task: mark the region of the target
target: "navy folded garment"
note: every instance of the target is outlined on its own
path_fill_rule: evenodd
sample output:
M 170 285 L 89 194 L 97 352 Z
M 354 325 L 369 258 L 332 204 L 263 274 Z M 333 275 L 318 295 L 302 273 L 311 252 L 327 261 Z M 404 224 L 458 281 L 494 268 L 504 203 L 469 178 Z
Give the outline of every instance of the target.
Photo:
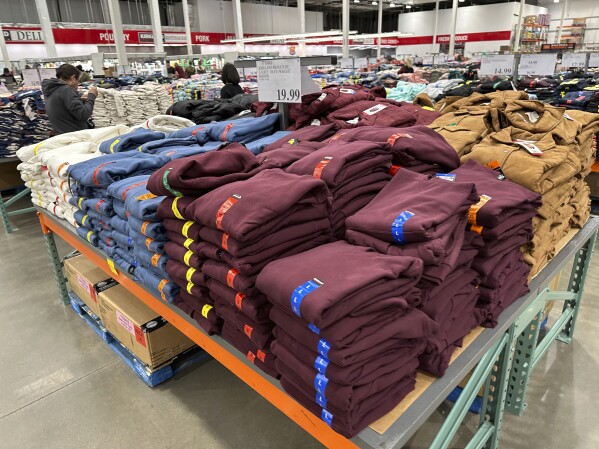
M 138 233 L 156 240 L 165 239 L 164 235 L 165 229 L 162 222 L 156 222 L 144 221 L 139 219 L 135 217 L 130 216 L 128 220 L 129 225 L 132 231 Z
M 150 174 L 167 164 L 171 160 L 166 156 L 146 154 L 137 152 L 125 152 L 121 153 L 111 154 L 70 165 L 68 169 L 69 176 L 76 180 L 81 186 L 102 187 L 107 187 L 117 181 L 139 175 Z
M 134 267 L 137 267 L 138 265 L 132 253 L 127 249 L 119 247 L 117 247 L 116 250 L 116 254 L 121 258 Z
M 190 137 L 178 138 L 166 137 L 162 139 L 158 139 L 146 142 L 140 145 L 135 149 L 141 152 L 154 154 L 158 151 L 171 147 L 178 147 L 199 146 L 197 140 L 192 136 L 188 136 Z
M 243 143 L 252 141 L 264 136 L 272 134 L 274 131 L 279 119 L 279 113 L 274 113 L 254 118 L 238 119 L 240 120 L 218 122 L 208 130 L 208 134 L 212 140 L 226 142 L 239 142 Z
M 166 243 L 166 240 L 155 240 L 151 238 L 143 236 L 144 235 L 134 232 L 129 232 L 128 236 L 133 246 L 133 245 L 146 248 L 150 251 L 154 253 L 164 253 L 164 247 Z
M 128 249 L 132 247 L 133 245 L 133 239 L 127 234 L 125 234 L 115 229 L 115 230 L 112 231 L 110 235 L 121 248 Z
M 153 154 L 161 155 L 169 158 L 171 161 L 203 153 L 214 151 L 220 148 L 224 144 L 221 142 L 208 142 L 203 145 L 199 146 L 179 147 L 169 147 L 158 149 Z
M 90 198 L 82 200 L 82 205 L 85 206 L 80 209 L 84 210 L 93 210 L 100 214 L 110 217 L 114 213 L 112 205 L 112 200 L 109 198 Z
M 113 183 L 107 187 L 108 194 L 112 197 L 124 203 L 126 200 L 130 191 L 138 187 L 145 187 L 150 176 L 148 175 L 138 175 L 136 176 L 131 176 Z
M 115 214 L 120 218 L 123 220 L 127 220 L 129 215 L 129 213 L 125 208 L 125 202 L 118 199 L 113 199 L 112 204 L 113 209 Z
M 112 255 L 112 258 L 115 264 L 122 270 L 130 274 L 134 274 L 135 266 L 130 263 L 126 260 L 121 257 L 118 251 L 119 248 L 115 248 L 114 255 Z
M 97 232 L 89 230 L 88 228 L 84 227 L 78 227 L 80 228 L 76 228 L 76 231 L 79 236 L 94 246 L 98 246 L 98 237 Z
M 260 154 L 264 149 L 267 146 L 292 133 L 291 132 L 285 131 L 278 131 L 273 134 L 247 143 L 244 145 L 255 155 Z
M 135 246 L 132 251 L 134 255 L 136 261 L 141 265 L 148 267 L 153 267 L 165 273 L 166 273 L 166 264 L 169 258 L 168 255 L 164 254 L 156 253 L 148 251 L 145 247 Z
M 173 303 L 175 298 L 179 292 L 180 288 L 173 282 L 165 278 L 161 278 L 144 267 L 138 266 L 134 270 L 135 275 L 140 281 L 145 286 L 158 296 L 169 303 Z
M 111 216 L 110 222 L 109 222 L 112 227 L 119 232 L 126 235 L 129 235 L 130 229 L 129 224 L 128 226 L 128 221 L 117 215 L 116 215 L 112 217 Z
M 117 245 L 116 241 L 111 237 L 111 232 L 104 230 L 100 230 L 98 233 L 99 242 L 100 242 L 109 247 L 116 247 Z
M 91 229 L 91 224 L 89 216 L 83 211 L 82 210 L 78 210 L 74 212 L 74 217 L 76 222 L 79 226 L 84 227 Z
M 196 125 L 173 132 L 168 135 L 169 138 L 181 138 L 194 137 L 199 144 L 203 145 L 211 140 L 208 131 L 218 123 L 215 122 L 213 123 L 200 125 Z
M 107 154 L 123 152 L 136 149 L 144 143 L 165 138 L 165 134 L 162 132 L 157 132 L 142 128 L 139 128 L 135 130 L 121 135 L 117 137 L 102 142 L 99 147 L 100 152 Z
M 165 197 L 161 196 L 157 196 L 148 191 L 145 185 L 141 185 L 134 188 L 127 192 L 127 198 L 125 202 L 125 209 L 129 212 L 130 216 L 146 221 L 153 221 L 157 220 L 157 211 L 158 207 Z
M 107 254 L 110 258 L 114 258 L 115 254 L 116 256 L 116 251 L 117 247 L 115 246 L 110 246 L 105 243 L 100 239 L 98 239 L 98 247 Z

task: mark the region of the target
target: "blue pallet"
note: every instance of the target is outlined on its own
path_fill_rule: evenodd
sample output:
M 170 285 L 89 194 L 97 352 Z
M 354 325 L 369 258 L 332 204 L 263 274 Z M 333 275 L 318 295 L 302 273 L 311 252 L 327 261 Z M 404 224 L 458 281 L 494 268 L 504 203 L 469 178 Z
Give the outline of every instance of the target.
M 162 383 L 171 378 L 181 371 L 190 366 L 199 362 L 209 359 L 211 357 L 205 351 L 198 347 L 191 348 L 180 354 L 176 357 L 167 365 L 163 366 L 155 371 L 151 371 L 148 367 L 126 348 L 113 336 L 105 328 L 99 319 L 81 300 L 75 293 L 69 292 L 70 299 L 72 308 L 121 359 L 150 387 L 154 387 Z
M 482 409 L 482 397 L 477 396 L 473 401 L 469 409 L 469 411 L 476 414 L 480 414 Z M 446 399 L 454 403 L 457 401 L 463 390 L 461 387 L 456 387 L 450 394 Z

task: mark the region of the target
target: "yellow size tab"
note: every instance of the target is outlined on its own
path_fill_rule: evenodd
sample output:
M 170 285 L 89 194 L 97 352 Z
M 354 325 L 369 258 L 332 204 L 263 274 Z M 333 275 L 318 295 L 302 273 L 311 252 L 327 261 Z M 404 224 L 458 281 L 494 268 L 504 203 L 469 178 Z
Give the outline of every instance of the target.
M 87 240 L 91 243 L 91 238 L 93 235 L 93 231 L 89 231 L 86 236 Z
M 193 239 L 189 238 L 187 238 L 183 244 L 183 246 L 189 250 L 190 250 L 190 246 L 194 241 Z
M 191 279 L 193 275 L 196 271 L 196 268 L 191 267 L 187 270 L 186 275 L 186 280 L 189 282 L 191 282 Z
M 205 304 L 202 309 L 202 316 L 207 319 L 208 318 L 208 314 L 213 308 L 213 306 L 208 304 Z
M 192 289 L 194 286 L 195 285 L 191 282 L 188 282 L 186 289 L 189 294 L 191 295 L 192 293 Z
M 139 196 L 136 197 L 137 200 L 142 201 L 146 200 L 151 199 L 157 198 L 158 197 L 154 194 L 150 192 L 149 193 Z
M 189 238 L 188 233 L 189 229 L 194 223 L 194 221 L 187 221 L 184 225 L 182 229 L 182 233 L 185 237 Z
M 37 153 L 43 142 L 36 144 L 33 150 L 34 155 L 37 155 Z
M 80 197 L 78 201 L 78 206 L 81 210 L 82 208 L 82 202 L 87 198 L 83 197 Z
M 111 143 L 110 148 L 110 152 L 113 153 L 114 153 L 114 149 L 115 145 L 117 145 L 121 140 L 122 139 L 118 138 Z
M 189 251 L 186 252 L 184 256 L 184 261 L 187 266 L 189 266 L 189 262 L 191 257 L 193 254 L 193 252 L 189 250 Z
M 85 226 L 86 221 L 88 217 L 88 215 L 84 215 L 81 221 L 82 225 Z
M 184 219 L 184 217 L 183 217 L 178 209 L 177 204 L 180 197 L 177 197 L 173 200 L 172 205 L 172 210 L 175 216 L 179 219 Z
M 116 268 L 115 267 L 114 262 L 109 258 L 106 259 L 108 265 L 110 269 L 113 274 L 117 275 L 119 274 Z

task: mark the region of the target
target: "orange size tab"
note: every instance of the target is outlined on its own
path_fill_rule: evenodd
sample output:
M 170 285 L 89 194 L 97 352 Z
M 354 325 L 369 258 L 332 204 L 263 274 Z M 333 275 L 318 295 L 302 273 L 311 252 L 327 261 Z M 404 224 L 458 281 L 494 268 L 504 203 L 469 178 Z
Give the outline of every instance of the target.
M 168 280 L 166 279 L 162 279 L 159 284 L 158 287 L 159 292 L 163 293 L 163 290 L 166 285 L 168 282 Z
M 256 363 L 255 362 L 256 355 L 250 351 L 248 351 L 247 356 L 247 357 L 252 363 Z
M 491 161 L 484 165 L 489 168 L 494 169 L 500 168 L 500 165 L 498 161 L 496 160 L 492 161 Z
M 393 165 L 389 171 L 389 173 L 393 176 L 395 176 L 400 169 L 401 167 L 397 165 Z
M 468 223 L 472 225 L 477 225 L 477 221 L 476 220 L 477 216 L 477 212 L 490 200 L 492 199 L 490 196 L 486 195 L 481 195 L 478 203 L 470 207 L 468 213 Z
M 145 241 L 146 246 L 148 250 L 150 250 L 150 246 L 153 241 L 151 238 L 147 238 Z
M 142 223 L 141 228 L 141 233 L 144 235 L 146 235 L 146 230 L 148 226 L 151 223 L 148 221 L 146 221 Z
M 253 328 L 247 324 L 245 324 L 244 327 L 244 333 L 248 336 L 246 337 L 251 338 L 252 332 L 253 332 Z
M 313 173 L 313 177 L 320 179 L 322 175 L 322 172 L 324 169 L 332 159 L 332 157 L 331 156 L 327 156 L 322 159 L 317 165 Z
M 264 363 L 265 361 L 265 354 L 262 350 L 258 349 L 257 354 L 258 359 Z
M 244 293 L 238 292 L 235 297 L 235 303 L 236 307 L 240 310 L 242 310 L 242 303 L 244 299 L 246 296 Z
M 160 254 L 154 254 L 152 257 L 151 262 L 152 260 L 152 264 L 154 267 L 158 267 L 158 263 L 161 256 Z
M 150 192 L 136 197 L 135 197 L 137 200 L 142 201 L 150 199 L 158 198 L 156 197 L 158 196 Z
M 234 194 L 227 199 L 221 206 L 217 212 L 215 222 L 218 230 L 222 230 L 222 223 L 224 216 L 232 206 L 238 202 L 241 198 L 241 195 L 237 194 Z
M 225 250 L 228 250 L 228 244 L 229 234 L 227 233 L 223 233 L 222 239 L 221 242 L 221 248 Z
M 226 278 L 227 284 L 230 288 L 234 288 L 234 280 L 235 278 L 239 273 L 238 269 L 232 268 L 227 272 L 227 274 Z
M 482 226 L 472 225 L 471 224 L 470 229 L 471 231 L 476 233 L 480 235 L 480 233 L 481 235 L 484 228 Z

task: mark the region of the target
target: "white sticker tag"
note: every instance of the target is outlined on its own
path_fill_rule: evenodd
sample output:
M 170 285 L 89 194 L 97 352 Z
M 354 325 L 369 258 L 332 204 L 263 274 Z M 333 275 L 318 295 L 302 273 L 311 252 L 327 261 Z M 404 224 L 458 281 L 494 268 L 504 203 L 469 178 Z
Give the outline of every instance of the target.
M 532 112 L 527 112 L 526 114 L 531 122 L 534 123 L 536 123 L 539 119 L 540 116 L 539 115 L 536 111 L 530 111 Z
M 566 113 L 564 113 L 563 117 L 571 121 L 574 121 L 574 119 Z
M 373 115 L 377 113 L 386 108 L 387 108 L 387 105 L 381 104 L 377 105 L 376 105 L 362 112 L 364 114 L 369 115 Z
M 322 93 L 317 99 L 316 101 L 321 101 L 325 99 L 327 95 L 326 93 Z
M 313 119 L 310 125 L 313 126 L 320 126 L 321 122 L 319 119 Z
M 356 118 L 348 120 L 346 120 L 346 123 L 353 124 L 357 124 L 359 121 L 359 117 L 356 117 Z
M 341 88 L 338 92 L 348 94 L 355 95 L 356 92 L 354 90 L 345 88 Z
M 532 155 L 536 156 L 540 156 L 544 154 L 543 153 L 534 143 L 534 141 L 529 141 L 517 139 L 513 142 L 520 146 L 526 150 Z
M 135 332 L 133 323 L 124 315 L 118 310 L 116 310 L 117 322 L 131 334 L 135 336 Z

